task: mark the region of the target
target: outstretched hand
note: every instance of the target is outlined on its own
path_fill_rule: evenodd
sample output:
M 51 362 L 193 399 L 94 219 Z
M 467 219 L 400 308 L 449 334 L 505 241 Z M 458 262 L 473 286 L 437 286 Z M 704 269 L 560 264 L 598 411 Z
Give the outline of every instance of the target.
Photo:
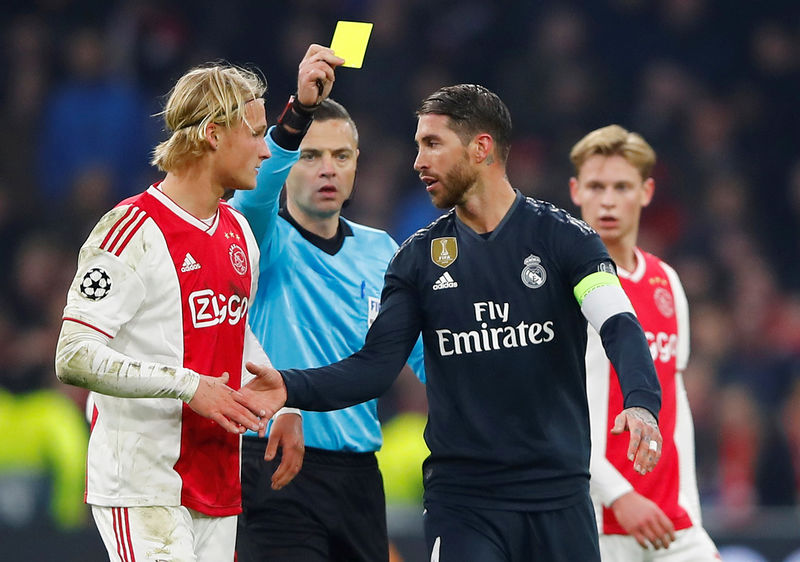
M 248 428 L 254 431 L 265 432 L 266 422 L 262 411 L 258 408 L 254 410 L 248 400 L 237 391 L 227 385 L 230 375 L 226 372 L 219 377 L 200 375 L 200 381 L 193 397 L 187 404 L 194 411 L 200 415 L 213 420 L 226 430 L 232 433 L 241 434 Z
M 285 403 L 287 399 L 287 391 L 283 379 L 278 371 L 268 366 L 247 362 L 245 368 L 256 377 L 243 387 L 239 392 L 243 401 L 251 410 L 254 408 L 263 413 L 262 418 L 271 418 Z M 260 438 L 265 436 L 266 424 L 258 430 Z
M 662 444 L 662 437 L 655 418 L 647 409 L 640 407 L 632 407 L 623 410 L 615 419 L 615 424 L 611 430 L 611 434 L 620 434 L 626 430 L 630 432 L 630 438 L 628 450 L 628 459 L 633 461 L 635 470 L 643 475 L 653 470 L 661 456 Z
M 344 59 L 337 57 L 331 49 L 317 44 L 311 44 L 299 65 L 298 73 L 297 98 L 300 103 L 307 106 L 316 106 L 329 96 L 335 79 L 334 69 L 344 63 Z

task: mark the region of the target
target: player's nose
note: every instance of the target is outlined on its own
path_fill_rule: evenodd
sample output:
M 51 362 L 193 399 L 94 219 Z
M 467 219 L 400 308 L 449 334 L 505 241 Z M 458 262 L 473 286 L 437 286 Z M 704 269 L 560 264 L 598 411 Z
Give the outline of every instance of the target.
M 261 160 L 265 160 L 271 157 L 271 152 L 266 142 L 266 138 L 262 138 L 261 143 L 259 147 L 259 157 Z

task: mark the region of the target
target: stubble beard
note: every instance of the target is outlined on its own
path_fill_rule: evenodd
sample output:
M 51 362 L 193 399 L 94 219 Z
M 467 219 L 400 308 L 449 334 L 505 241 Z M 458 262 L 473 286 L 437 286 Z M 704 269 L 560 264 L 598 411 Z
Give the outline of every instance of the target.
M 432 202 L 438 209 L 449 209 L 466 201 L 466 193 L 475 185 L 478 175 L 477 171 L 470 169 L 468 157 L 465 150 L 463 159 L 450 170 L 440 182 L 441 188 L 440 194 L 436 196 L 432 196 Z

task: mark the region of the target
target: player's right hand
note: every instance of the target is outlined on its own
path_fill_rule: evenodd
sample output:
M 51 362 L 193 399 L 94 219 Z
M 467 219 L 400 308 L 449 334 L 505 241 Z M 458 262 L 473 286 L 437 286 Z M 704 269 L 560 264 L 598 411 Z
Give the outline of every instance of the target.
M 193 397 L 187 404 L 194 411 L 200 415 L 213 420 L 226 430 L 232 433 L 241 434 L 248 428 L 254 431 L 264 431 L 266 426 L 265 418 L 258 415 L 243 405 L 244 401 L 239 392 L 228 386 L 229 375 L 226 371 L 219 377 L 200 375 L 200 381 Z
M 630 491 L 616 499 L 612 504 L 611 508 L 618 522 L 629 535 L 634 537 L 643 549 L 651 545 L 656 549 L 667 548 L 675 539 L 675 531 L 673 523 L 659 507 L 656 503 L 634 491 Z
M 260 409 L 262 418 L 269 419 L 284 405 L 287 399 L 287 390 L 282 377 L 278 371 L 268 366 L 247 362 L 245 368 L 256 377 L 243 387 L 240 392 L 242 403 L 255 412 Z M 259 436 L 264 438 L 266 431 L 266 426 L 259 430 Z
M 298 74 L 297 98 L 300 103 L 307 106 L 313 106 L 320 103 L 329 96 L 335 79 L 334 69 L 344 63 L 344 59 L 335 56 L 330 48 L 315 44 L 311 44 L 299 65 Z

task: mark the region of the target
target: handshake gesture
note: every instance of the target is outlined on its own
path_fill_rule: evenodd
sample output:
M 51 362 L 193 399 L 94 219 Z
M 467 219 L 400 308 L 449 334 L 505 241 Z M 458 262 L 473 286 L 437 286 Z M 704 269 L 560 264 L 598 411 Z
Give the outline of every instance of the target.
M 248 361 L 245 367 L 256 377 L 241 388 L 239 392 L 248 404 L 251 411 L 259 411 L 262 418 L 269 419 L 284 405 L 287 399 L 287 390 L 282 377 L 276 369 L 265 365 L 258 365 Z M 266 426 L 258 428 L 259 436 L 264 437 L 266 430 Z
M 230 377 L 226 372 L 220 377 L 201 376 L 199 385 L 193 397 L 188 403 L 189 407 L 202 416 L 212 419 L 229 432 L 240 434 L 249 429 L 257 432 L 261 438 L 265 436 L 268 421 L 283 405 L 287 398 L 287 392 L 283 380 L 278 371 L 265 365 L 263 366 L 248 362 L 245 367 L 257 377 L 238 391 L 226 385 Z

